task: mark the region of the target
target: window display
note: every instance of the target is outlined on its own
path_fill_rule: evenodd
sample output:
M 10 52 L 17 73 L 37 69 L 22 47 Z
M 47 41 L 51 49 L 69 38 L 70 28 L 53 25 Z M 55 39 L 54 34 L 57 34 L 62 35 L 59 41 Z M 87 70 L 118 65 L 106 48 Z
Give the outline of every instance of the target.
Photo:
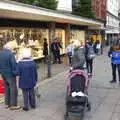
M 25 48 L 30 48 L 32 52 L 32 58 L 35 59 L 43 58 L 44 57 L 43 53 L 43 49 L 44 39 L 45 38 L 47 39 L 47 43 L 50 43 L 48 42 L 49 38 L 49 29 L 44 28 L 40 29 L 36 28 L 0 28 L 0 36 L 1 34 L 4 39 L 3 40 L 5 44 L 5 47 L 11 50 L 12 50 L 12 51 L 15 55 L 16 59 L 19 61 L 21 58 L 22 60 L 22 52 L 24 49 Z M 57 37 L 59 39 L 62 46 L 62 48 L 60 52 L 62 54 L 66 53 L 65 52 L 65 30 L 63 29 L 56 29 L 55 32 L 55 37 Z
M 100 35 L 92 35 L 91 37 L 93 41 L 94 44 L 96 41 L 97 40 L 99 40 L 101 44 L 102 38 L 102 36 Z
M 65 52 L 65 30 L 63 29 L 56 29 L 55 34 L 55 35 L 60 41 L 60 45 L 61 43 L 62 49 L 60 50 L 60 54 L 64 54 Z
M 85 31 L 79 30 L 71 30 L 71 39 L 74 40 L 80 40 L 83 44 L 85 41 Z
M 32 58 L 35 59 L 44 57 L 43 54 L 43 47 L 44 39 L 45 37 L 48 41 L 49 36 L 48 38 L 48 29 L 37 29 L 31 28 L 33 29 L 29 28 L 13 28 L 9 29 L 5 28 L 1 28 L 3 29 L 0 29 L 0 34 L 2 34 L 4 38 L 4 41 L 6 45 L 5 47 L 7 47 L 7 46 L 9 42 L 9 47 L 10 45 L 13 49 L 13 51 L 15 55 L 17 60 L 20 60 L 22 57 L 22 52 L 25 47 L 26 49 L 26 47 L 31 49 L 32 53 Z

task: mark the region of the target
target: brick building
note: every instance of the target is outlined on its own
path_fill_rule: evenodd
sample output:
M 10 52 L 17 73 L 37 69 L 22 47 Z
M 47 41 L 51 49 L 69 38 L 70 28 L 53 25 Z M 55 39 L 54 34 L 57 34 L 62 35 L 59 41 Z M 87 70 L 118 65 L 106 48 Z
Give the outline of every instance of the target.
M 107 0 L 91 0 L 93 1 L 92 5 L 93 3 L 93 11 L 95 14 L 95 16 L 96 18 L 105 22 L 106 21 L 106 17 L 107 5 Z

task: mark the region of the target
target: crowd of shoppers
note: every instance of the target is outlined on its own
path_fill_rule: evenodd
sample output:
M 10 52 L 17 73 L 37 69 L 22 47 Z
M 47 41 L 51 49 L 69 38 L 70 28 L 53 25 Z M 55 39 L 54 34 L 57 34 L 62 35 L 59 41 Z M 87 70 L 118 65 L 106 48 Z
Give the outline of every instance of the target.
M 21 88 L 23 94 L 23 98 L 24 102 L 23 110 L 28 111 L 30 107 L 31 108 L 35 109 L 36 107 L 35 92 L 34 88 L 37 82 L 37 69 L 36 64 L 31 58 L 31 53 L 30 49 L 24 49 L 22 57 L 22 60 L 21 60 L 17 63 L 14 55 L 10 49 L 3 48 L 4 45 L 2 41 L 4 40 L 0 40 L 0 74 L 2 77 L 4 81 L 5 85 L 5 108 L 13 110 L 21 109 L 21 107 L 17 105 L 18 89 L 17 91 L 16 79 L 19 79 L 19 88 Z M 100 43 L 96 43 L 94 46 L 91 40 L 87 40 L 85 44 L 84 44 L 78 40 L 73 40 L 75 41 L 71 41 L 69 45 L 66 48 L 66 52 L 69 59 L 70 67 L 71 65 L 73 69 L 82 69 L 86 68 L 89 76 L 92 76 L 93 72 L 93 60 L 95 57 L 95 52 L 96 54 L 98 53 L 97 49 L 99 49 L 95 46 Z M 53 64 L 57 63 L 61 64 L 60 53 L 60 49 L 62 49 L 62 47 L 58 38 L 55 38 L 51 44 L 50 48 L 53 55 Z M 45 57 L 44 63 L 45 62 L 46 64 L 48 53 L 48 45 L 47 40 L 48 39 L 44 38 L 43 50 L 43 54 Z M 119 65 L 114 65 L 112 61 L 113 75 L 113 83 L 116 79 L 115 70 L 117 66 L 119 68 Z M 111 49 L 109 53 L 110 55 L 112 49 Z M 120 69 L 117 70 L 119 70 L 120 72 Z
M 94 46 L 91 40 L 88 41 L 88 39 L 85 44 L 84 44 L 78 40 L 75 40 L 71 42 L 66 48 L 67 55 L 69 59 L 69 62 L 73 69 L 84 69 L 86 67 L 88 74 L 88 75 L 92 77 L 93 71 L 93 60 L 95 57 L 95 51 Z

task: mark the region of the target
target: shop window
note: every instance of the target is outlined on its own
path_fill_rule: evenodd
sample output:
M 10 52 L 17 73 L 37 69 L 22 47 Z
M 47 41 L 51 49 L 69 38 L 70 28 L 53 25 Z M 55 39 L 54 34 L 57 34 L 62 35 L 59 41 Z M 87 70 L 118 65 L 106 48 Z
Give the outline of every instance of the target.
M 65 52 L 65 30 L 63 29 L 56 29 L 55 33 L 55 37 L 59 39 L 57 40 L 59 40 L 62 47 L 62 49 L 60 51 L 61 54 L 64 54 Z
M 48 41 L 49 40 L 48 37 L 49 39 L 48 33 L 48 29 L 37 29 L 31 28 L 33 29 L 27 28 L 10 28 L 12 29 L 8 28 L 9 29 L 5 28 L 1 28 L 3 29 L 0 29 L 0 34 L 2 34 L 4 38 L 4 40 L 3 38 L 5 44 L 9 43 L 8 42 L 12 45 L 13 49 L 12 49 L 15 55 L 17 60 L 20 61 L 18 60 L 22 59 L 22 52 L 24 48 L 30 48 L 32 52 L 32 58 L 35 59 L 36 59 L 44 57 L 43 54 L 43 45 L 44 39 L 45 37 Z
M 84 44 L 85 42 L 85 32 L 81 30 L 71 30 L 71 39 L 74 40 L 78 40 Z

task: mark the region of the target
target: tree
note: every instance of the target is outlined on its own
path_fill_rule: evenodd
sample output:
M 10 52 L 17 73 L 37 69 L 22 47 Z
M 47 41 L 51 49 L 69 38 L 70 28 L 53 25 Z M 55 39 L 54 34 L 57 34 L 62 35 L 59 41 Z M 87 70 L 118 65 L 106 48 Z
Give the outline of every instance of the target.
M 77 0 L 77 6 L 76 4 L 74 8 L 73 6 L 73 14 L 79 15 L 85 17 L 91 18 L 95 18 L 94 15 L 93 11 L 92 10 L 92 0 Z
M 24 3 L 37 6 L 42 7 L 49 9 L 51 9 L 55 10 L 57 7 L 57 3 L 59 3 L 55 0 L 23 0 Z

